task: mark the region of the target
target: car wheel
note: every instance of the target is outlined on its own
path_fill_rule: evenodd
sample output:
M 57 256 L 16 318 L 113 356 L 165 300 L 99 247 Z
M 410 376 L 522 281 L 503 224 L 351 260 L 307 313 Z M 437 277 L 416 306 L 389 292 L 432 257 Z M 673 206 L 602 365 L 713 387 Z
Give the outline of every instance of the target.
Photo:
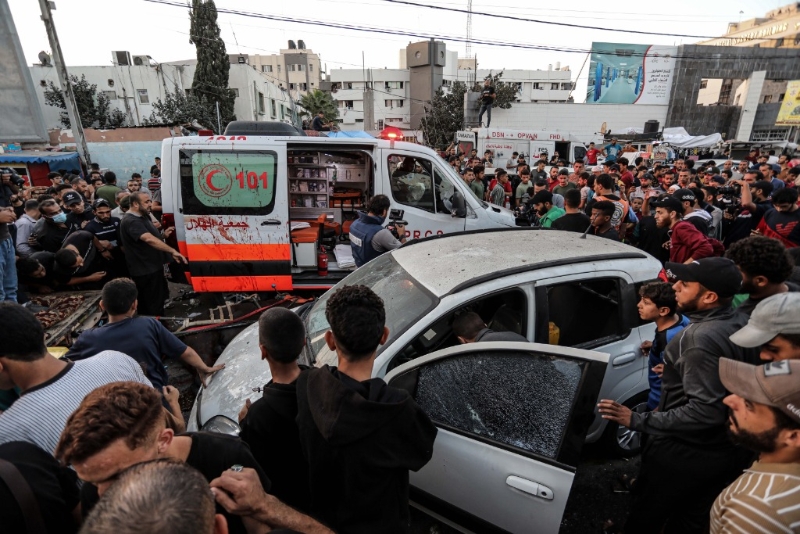
M 604 439 L 606 446 L 610 453 L 617 457 L 632 457 L 637 455 L 641 452 L 642 438 L 641 432 L 624 427 L 614 422 L 609 422 L 604 433 Z M 648 392 L 645 392 L 630 399 L 623 404 L 628 407 L 634 412 L 639 413 L 643 413 L 647 411 L 647 404 Z

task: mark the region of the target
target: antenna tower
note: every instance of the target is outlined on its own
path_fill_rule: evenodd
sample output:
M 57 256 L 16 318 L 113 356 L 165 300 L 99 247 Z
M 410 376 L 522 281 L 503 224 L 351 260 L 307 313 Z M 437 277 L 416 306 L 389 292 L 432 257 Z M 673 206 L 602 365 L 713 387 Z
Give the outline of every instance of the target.
M 466 44 L 466 58 L 469 59 L 472 57 L 471 52 L 472 28 L 472 0 L 467 0 L 467 21 Z

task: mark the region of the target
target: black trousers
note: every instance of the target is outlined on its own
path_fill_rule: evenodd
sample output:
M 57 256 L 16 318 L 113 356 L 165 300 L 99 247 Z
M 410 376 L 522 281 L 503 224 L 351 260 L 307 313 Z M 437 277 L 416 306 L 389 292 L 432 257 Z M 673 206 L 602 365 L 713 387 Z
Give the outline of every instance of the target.
M 165 310 L 164 306 L 165 302 L 169 297 L 169 290 L 167 281 L 164 275 L 163 269 L 153 273 L 141 276 L 133 276 L 132 278 L 137 288 L 138 294 L 138 314 L 145 316 L 162 316 Z
M 624 530 L 625 534 L 651 534 L 656 533 L 673 534 L 704 534 L 708 531 L 710 510 L 716 497 L 751 464 L 753 459 L 752 453 L 732 446 L 703 448 L 691 446 L 671 438 L 649 437 L 644 446 L 640 473 L 632 493 L 633 498 L 627 522 Z

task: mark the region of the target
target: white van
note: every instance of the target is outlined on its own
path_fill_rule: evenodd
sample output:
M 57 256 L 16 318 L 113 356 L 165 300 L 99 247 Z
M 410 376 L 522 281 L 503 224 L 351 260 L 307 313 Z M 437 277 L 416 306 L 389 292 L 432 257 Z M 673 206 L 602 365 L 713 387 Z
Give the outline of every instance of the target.
M 494 154 L 494 167 L 505 167 L 507 162 L 514 152 L 524 155 L 526 160 L 530 163 L 539 159 L 541 154 L 545 154 L 548 160 L 557 152 L 559 156 L 569 162 L 582 161 L 586 154 L 586 145 L 592 141 L 598 143 L 602 142 L 602 136 L 586 140 L 569 133 L 553 131 L 521 130 L 486 128 L 478 128 L 471 130 L 456 132 L 456 140 L 460 148 L 465 149 L 467 154 L 473 148 L 477 149 L 478 156 L 482 157 L 486 150 L 492 150 Z
M 391 199 L 390 220 L 406 220 L 406 238 L 411 239 L 454 232 L 516 226 L 512 212 L 477 199 L 457 173 L 431 149 L 417 144 L 381 139 L 334 139 L 323 137 L 226 135 L 171 138 L 162 142 L 162 210 L 165 225 L 175 225 L 176 246 L 188 260 L 187 277 L 194 290 L 213 292 L 323 290 L 330 288 L 354 269 L 340 267 L 331 251 L 336 242 L 347 246 L 346 236 L 349 225 L 371 196 L 382 193 Z M 329 260 L 327 274 L 317 268 L 321 255 Z

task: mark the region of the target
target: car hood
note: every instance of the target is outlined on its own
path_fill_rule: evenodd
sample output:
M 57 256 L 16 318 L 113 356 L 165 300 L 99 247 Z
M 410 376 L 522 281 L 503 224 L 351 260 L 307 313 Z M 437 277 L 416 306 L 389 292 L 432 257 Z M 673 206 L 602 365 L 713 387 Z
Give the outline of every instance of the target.
M 487 203 L 485 210 L 491 220 L 499 225 L 507 227 L 516 227 L 516 222 L 514 212 L 506 208 Z
M 262 396 L 262 392 L 253 390 L 262 387 L 271 380 L 271 373 L 267 362 L 262 360 L 258 343 L 258 323 L 254 323 L 246 328 L 230 342 L 215 364 L 225 364 L 225 368 L 215 374 L 208 382 L 207 386 L 200 389 L 187 422 L 187 431 L 198 431 L 212 416 L 223 415 L 238 422 L 238 414 L 247 398 L 254 402 Z

